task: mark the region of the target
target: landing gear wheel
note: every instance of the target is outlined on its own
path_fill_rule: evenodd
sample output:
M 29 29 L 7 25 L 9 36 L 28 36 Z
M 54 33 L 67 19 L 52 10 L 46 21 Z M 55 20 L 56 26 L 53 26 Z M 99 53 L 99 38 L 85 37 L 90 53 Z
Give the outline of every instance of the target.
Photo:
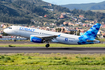
M 16 40 L 13 41 L 16 42 Z
M 50 45 L 51 44 L 46 44 L 46 48 L 48 48 Z

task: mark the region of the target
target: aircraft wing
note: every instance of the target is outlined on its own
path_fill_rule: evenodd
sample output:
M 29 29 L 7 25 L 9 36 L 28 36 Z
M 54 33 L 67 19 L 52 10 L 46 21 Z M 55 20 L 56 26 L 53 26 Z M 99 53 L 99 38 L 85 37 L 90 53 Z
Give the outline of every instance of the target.
M 45 41 L 46 43 L 46 41 L 50 41 L 55 38 L 59 36 L 57 35 L 31 35 L 31 36 L 39 38 Z

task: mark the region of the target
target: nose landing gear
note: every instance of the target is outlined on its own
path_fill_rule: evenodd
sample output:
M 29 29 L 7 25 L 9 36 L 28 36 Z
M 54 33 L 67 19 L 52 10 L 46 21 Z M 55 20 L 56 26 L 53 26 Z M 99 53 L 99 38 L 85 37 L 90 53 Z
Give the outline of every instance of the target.
M 14 40 L 15 43 L 17 40 L 17 35 Z

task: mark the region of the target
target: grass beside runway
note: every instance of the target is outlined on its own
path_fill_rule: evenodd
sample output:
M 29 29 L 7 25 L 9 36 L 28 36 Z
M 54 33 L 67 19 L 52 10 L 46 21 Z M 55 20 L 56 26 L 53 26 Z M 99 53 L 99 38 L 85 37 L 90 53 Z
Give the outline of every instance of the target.
M 0 54 L 0 70 L 105 70 L 105 54 L 62 54 L 58 53 L 54 54 L 55 53 L 49 54 L 41 54 L 37 53 L 25 54 L 21 53 L 23 54 Z
M 0 69 L 3 70 L 105 70 L 105 66 L 103 65 L 90 65 L 92 66 L 88 65 L 2 65 L 4 66 L 0 66 Z
M 52 43 L 51 42 L 50 47 L 105 47 L 105 44 L 92 44 L 80 45 L 68 45 L 62 44 Z M 24 43 L 26 44 L 0 44 L 0 47 L 45 47 L 46 44 L 35 44 L 37 43 L 33 44 L 28 44 Z

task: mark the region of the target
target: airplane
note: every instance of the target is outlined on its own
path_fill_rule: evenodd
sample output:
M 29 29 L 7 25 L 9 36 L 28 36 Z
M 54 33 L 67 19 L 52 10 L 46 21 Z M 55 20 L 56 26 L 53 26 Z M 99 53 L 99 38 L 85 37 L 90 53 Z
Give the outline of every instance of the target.
M 67 34 L 58 32 L 55 32 L 43 30 L 32 28 L 20 26 L 11 26 L 5 29 L 4 30 L 5 33 L 12 35 L 25 37 L 30 39 L 31 42 L 38 43 L 48 43 L 44 46 L 48 48 L 50 45 L 49 43 L 52 42 L 56 43 L 69 44 L 76 45 L 89 44 L 100 43 L 100 41 L 95 39 L 100 28 L 101 24 L 99 23 L 97 23 L 94 25 L 86 32 L 81 36 Z

